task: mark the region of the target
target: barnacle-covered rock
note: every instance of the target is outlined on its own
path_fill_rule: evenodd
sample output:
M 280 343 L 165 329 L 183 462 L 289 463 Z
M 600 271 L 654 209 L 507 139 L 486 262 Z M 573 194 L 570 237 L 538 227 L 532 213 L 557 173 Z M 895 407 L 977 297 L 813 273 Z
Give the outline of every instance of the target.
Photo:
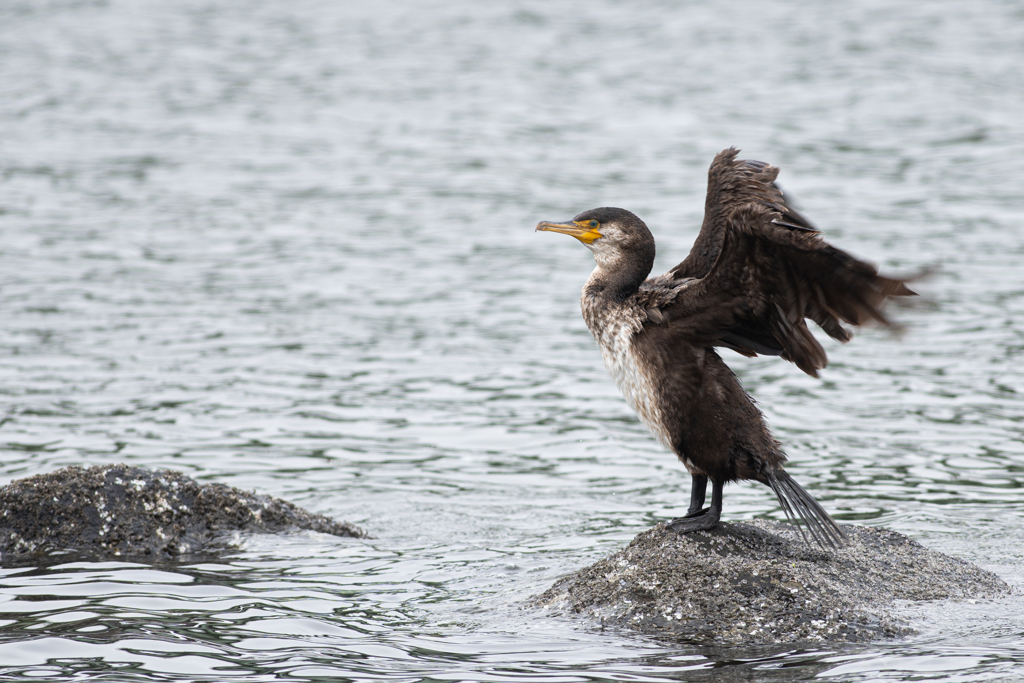
M 714 530 L 680 535 L 668 530 L 663 522 L 636 537 L 625 549 L 559 580 L 549 590 L 531 601 L 550 613 L 588 617 L 604 625 L 624 627 L 692 643 L 729 645 L 734 644 L 873 640 L 909 632 L 890 608 L 899 600 L 971 599 L 993 597 L 1010 591 L 1000 578 L 967 562 L 925 548 L 908 537 L 889 530 L 848 525 L 843 527 L 850 542 L 842 549 L 826 551 L 807 545 L 793 525 L 765 520 L 722 524 Z
M 234 531 L 267 532 L 310 530 L 340 536 L 363 537 L 365 532 L 354 526 L 310 513 L 290 503 L 268 496 L 244 491 L 221 484 L 201 484 L 179 472 L 168 470 L 152 470 L 120 464 L 85 468 L 74 466 L 12 482 L 0 488 L 0 559 L 8 561 L 21 556 L 50 551 L 78 551 L 105 556 L 167 558 L 223 547 L 226 533 Z

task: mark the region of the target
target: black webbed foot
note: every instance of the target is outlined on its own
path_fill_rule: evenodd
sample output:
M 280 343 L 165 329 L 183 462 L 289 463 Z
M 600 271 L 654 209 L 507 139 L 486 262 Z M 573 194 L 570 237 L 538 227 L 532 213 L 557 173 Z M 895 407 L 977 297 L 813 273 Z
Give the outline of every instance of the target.
M 712 507 L 701 511 L 671 520 L 667 526 L 669 530 L 678 533 L 689 533 L 695 531 L 714 529 L 719 523 L 720 517 L 720 513 Z
M 666 527 L 670 530 L 677 533 L 689 533 L 695 531 L 714 529 L 719 523 L 722 507 L 722 483 L 712 481 L 712 502 L 709 508 L 700 508 L 704 501 L 704 494 L 707 481 L 706 477 L 694 475 L 690 509 L 685 516 L 672 519 Z

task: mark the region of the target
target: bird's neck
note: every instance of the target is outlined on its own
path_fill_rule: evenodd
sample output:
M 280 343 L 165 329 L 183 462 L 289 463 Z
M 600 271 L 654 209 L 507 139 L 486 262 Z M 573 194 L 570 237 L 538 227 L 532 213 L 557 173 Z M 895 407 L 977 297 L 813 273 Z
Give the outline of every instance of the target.
M 588 295 L 619 303 L 625 301 L 628 297 L 636 293 L 649 274 L 653 264 L 636 261 L 617 262 L 611 265 L 599 262 L 587 282 L 584 290 Z

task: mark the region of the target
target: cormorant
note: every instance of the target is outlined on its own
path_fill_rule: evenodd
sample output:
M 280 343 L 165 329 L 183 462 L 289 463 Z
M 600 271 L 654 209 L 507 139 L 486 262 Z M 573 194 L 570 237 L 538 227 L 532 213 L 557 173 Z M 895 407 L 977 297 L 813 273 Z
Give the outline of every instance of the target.
M 879 276 L 877 268 L 825 243 L 817 229 L 791 206 L 775 183 L 779 170 L 763 162 L 737 159 L 738 150 L 731 148 L 719 153 L 711 164 L 703 225 L 687 259 L 665 274 L 648 278 L 655 258 L 655 242 L 645 223 L 628 210 L 607 207 L 589 210 L 564 223 L 540 222 L 535 230 L 570 234 L 593 251 L 596 267 L 583 288 L 581 303 L 584 320 L 600 346 L 604 363 L 624 397 L 653 435 L 678 456 L 693 478 L 688 514 L 670 521 L 669 528 L 681 533 L 714 528 L 720 521 L 723 484 L 738 480 L 756 480 L 772 488 L 788 518 L 800 518 L 818 545 L 835 547 L 845 542 L 844 532 L 814 499 L 782 468 L 787 458 L 770 432 L 761 413 L 713 347 L 728 347 L 746 356 L 775 355 L 792 362 L 812 377 L 828 363 L 825 352 L 806 326 L 805 317 L 815 321 L 830 337 L 845 343 L 852 337 L 839 321 L 858 326 L 871 320 L 890 326 L 881 309 L 890 297 L 915 295 L 905 284 L 909 279 Z M 712 505 L 703 508 L 708 480 L 712 483 Z

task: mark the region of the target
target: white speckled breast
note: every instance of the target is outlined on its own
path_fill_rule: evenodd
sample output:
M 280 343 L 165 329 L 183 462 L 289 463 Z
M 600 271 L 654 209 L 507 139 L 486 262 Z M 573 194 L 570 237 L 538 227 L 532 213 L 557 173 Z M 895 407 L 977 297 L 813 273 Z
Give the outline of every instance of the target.
M 633 343 L 635 334 L 640 331 L 642 325 L 639 310 L 628 306 L 610 306 L 585 294 L 582 301 L 583 317 L 600 347 L 605 366 L 629 405 L 657 439 L 669 449 L 673 450 L 664 422 L 657 391 L 657 383 L 640 360 Z

